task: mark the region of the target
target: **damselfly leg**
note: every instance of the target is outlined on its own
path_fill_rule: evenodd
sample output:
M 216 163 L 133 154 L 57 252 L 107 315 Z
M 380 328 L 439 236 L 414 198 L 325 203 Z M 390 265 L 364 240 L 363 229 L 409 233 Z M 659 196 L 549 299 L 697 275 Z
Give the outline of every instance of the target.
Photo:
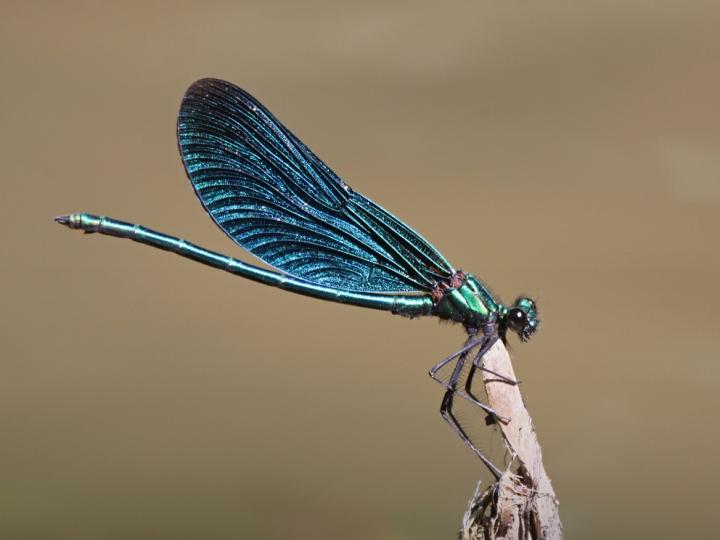
M 448 390 L 452 390 L 460 395 L 489 414 L 505 422 L 508 420 L 501 416 L 492 408 L 478 399 L 470 393 L 458 391 L 456 387 L 458 382 L 468 354 L 473 348 L 481 344 L 484 338 L 475 338 L 475 333 L 472 333 L 462 348 L 444 359 L 430 369 L 429 376 Z M 437 373 L 454 359 L 459 357 L 449 381 L 445 380 Z M 474 361 L 471 370 L 471 374 L 475 369 Z M 452 387 L 453 377 L 455 381 L 455 388 Z M 464 388 L 468 389 L 468 383 Z
M 500 415 L 492 408 L 478 399 L 471 390 L 475 374 L 477 369 L 493 374 L 501 381 L 513 385 L 519 384 L 521 382 L 511 379 L 485 367 L 483 361 L 485 353 L 494 345 L 498 338 L 496 324 L 488 323 L 483 330 L 482 337 L 477 337 L 477 329 L 468 329 L 468 338 L 461 348 L 439 362 L 429 370 L 429 376 L 447 389 L 451 387 L 450 383 L 439 376 L 438 372 L 454 359 L 460 357 L 466 357 L 471 350 L 479 345 L 480 347 L 473 359 L 463 391 L 455 390 L 461 396 L 504 423 L 509 423 L 510 419 Z M 464 366 L 465 358 L 463 359 L 460 367 Z
M 465 383 L 465 393 L 471 400 L 477 404 L 478 400 L 474 395 L 472 389 L 473 380 L 477 370 L 479 369 L 495 376 L 499 381 L 514 385 L 520 384 L 519 380 L 511 379 L 488 368 L 483 365 L 485 353 L 494 345 L 498 338 L 496 328 L 494 324 L 487 324 L 484 330 L 484 335 L 490 335 L 495 334 L 495 336 L 490 342 L 486 349 L 483 346 L 474 357 Z M 501 416 L 494 412 L 492 415 L 504 423 L 509 423 L 509 419 Z
M 499 415 L 490 407 L 477 400 L 473 395 L 458 391 L 457 387 L 470 350 L 479 343 L 480 348 L 476 356 L 481 358 L 492 346 L 498 338 L 494 325 L 490 328 L 486 328 L 481 339 L 476 339 L 474 333 L 469 336 L 465 346 L 461 350 L 459 354 L 454 354 L 440 362 L 430 370 L 430 376 L 445 387 L 446 391 L 442 401 L 440 409 L 441 415 L 454 431 L 475 453 L 497 479 L 503 474 L 484 454 L 472 441 L 456 417 L 453 413 L 453 404 L 455 393 L 459 394 L 493 416 L 503 421 L 508 421 Z M 450 378 L 447 382 L 438 376 L 438 371 L 456 357 L 458 357 Z M 475 366 L 474 358 L 471 372 Z

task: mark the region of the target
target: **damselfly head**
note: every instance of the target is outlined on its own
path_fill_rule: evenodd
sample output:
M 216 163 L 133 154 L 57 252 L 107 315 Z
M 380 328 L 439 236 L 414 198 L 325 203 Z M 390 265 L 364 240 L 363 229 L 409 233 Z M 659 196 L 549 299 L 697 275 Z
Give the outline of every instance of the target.
M 536 304 L 532 299 L 525 297 L 520 297 L 515 300 L 513 305 L 507 312 L 505 319 L 506 327 L 516 332 L 521 341 L 525 342 L 529 340 L 539 327 L 540 321 Z

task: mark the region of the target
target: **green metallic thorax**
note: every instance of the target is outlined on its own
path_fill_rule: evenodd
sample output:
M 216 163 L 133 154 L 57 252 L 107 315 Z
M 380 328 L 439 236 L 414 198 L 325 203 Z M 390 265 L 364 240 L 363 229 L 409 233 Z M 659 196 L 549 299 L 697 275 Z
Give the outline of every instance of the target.
M 474 328 L 481 328 L 486 322 L 503 316 L 506 308 L 495 300 L 485 286 L 471 274 L 468 274 L 460 286 L 447 290 L 435 306 L 435 313 L 442 319 L 460 323 L 467 327 Z

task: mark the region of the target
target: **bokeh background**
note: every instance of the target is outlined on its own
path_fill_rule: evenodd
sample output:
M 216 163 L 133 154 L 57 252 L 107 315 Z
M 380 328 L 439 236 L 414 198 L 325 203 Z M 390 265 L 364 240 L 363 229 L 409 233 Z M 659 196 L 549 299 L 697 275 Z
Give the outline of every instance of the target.
M 175 143 L 175 117 L 183 91 L 193 80 L 207 76 L 225 78 L 250 90 L 354 187 L 391 210 L 426 236 L 458 267 L 478 274 L 506 301 L 523 292 L 538 298 L 545 326 L 531 344 L 513 346 L 515 368 L 538 429 L 568 538 L 708 538 L 716 534 L 720 390 L 718 355 L 720 232 L 720 9 L 715 1 L 476 2 L 3 2 L 0 6 L 0 153 L 2 157 L 0 316 L 0 537 L 6 539 L 328 539 L 395 540 L 452 538 L 483 468 L 436 414 L 442 390 L 426 376 L 427 368 L 462 343 L 461 328 L 316 301 L 254 284 L 130 242 L 73 233 L 52 223 L 53 215 L 84 210 L 137 222 L 248 260 L 207 218 L 185 178 Z

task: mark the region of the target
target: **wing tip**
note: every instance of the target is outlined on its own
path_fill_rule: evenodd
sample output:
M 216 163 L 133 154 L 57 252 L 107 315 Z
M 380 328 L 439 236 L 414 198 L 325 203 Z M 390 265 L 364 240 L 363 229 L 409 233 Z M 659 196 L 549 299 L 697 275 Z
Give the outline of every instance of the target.
M 193 82 L 187 89 L 184 95 L 183 100 L 191 99 L 195 96 L 201 96 L 206 92 L 210 90 L 226 90 L 238 91 L 243 94 L 248 94 L 243 89 L 228 81 L 223 79 L 212 77 L 204 77 Z
M 219 83 L 230 84 L 226 81 L 218 78 L 212 77 L 204 77 L 194 81 L 188 88 L 186 94 L 194 90 L 199 88 L 203 88 L 207 86 L 213 86 Z

